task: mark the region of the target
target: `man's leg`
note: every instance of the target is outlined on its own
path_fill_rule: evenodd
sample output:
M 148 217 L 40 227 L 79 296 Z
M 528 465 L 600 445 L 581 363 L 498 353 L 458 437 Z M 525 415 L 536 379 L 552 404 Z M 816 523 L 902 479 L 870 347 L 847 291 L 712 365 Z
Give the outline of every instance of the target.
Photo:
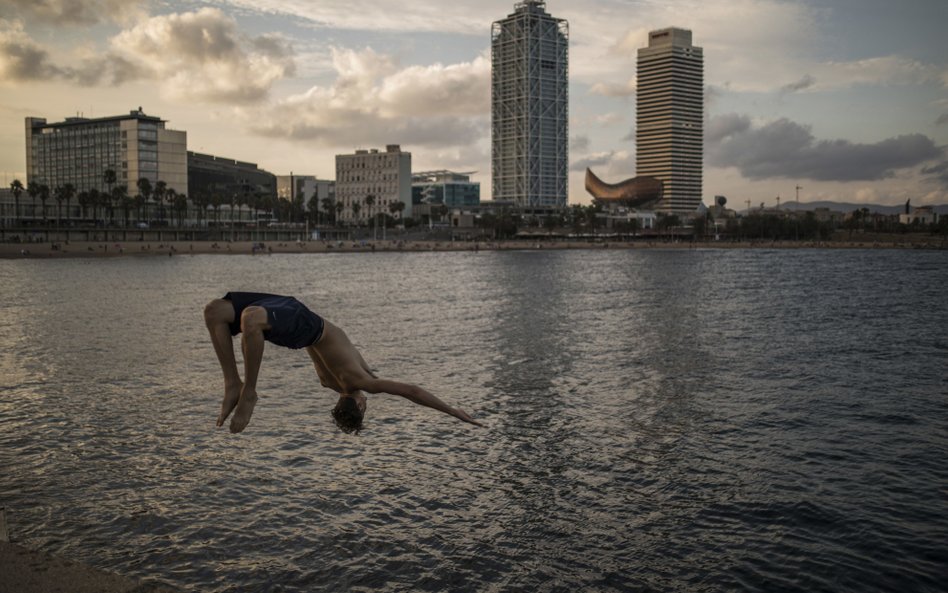
M 230 424 L 230 431 L 234 433 L 241 432 L 249 422 L 257 400 L 256 385 L 264 349 L 264 342 L 263 331 L 270 328 L 268 321 L 266 308 L 257 306 L 248 306 L 241 315 L 242 347 L 244 362 L 244 384 Z
M 228 326 L 234 319 L 235 312 L 231 302 L 223 299 L 215 299 L 206 306 L 204 312 L 205 321 L 217 356 L 223 371 L 225 383 L 221 411 L 216 424 L 220 427 L 236 405 L 243 387 L 236 364 L 233 348 L 233 340 Z

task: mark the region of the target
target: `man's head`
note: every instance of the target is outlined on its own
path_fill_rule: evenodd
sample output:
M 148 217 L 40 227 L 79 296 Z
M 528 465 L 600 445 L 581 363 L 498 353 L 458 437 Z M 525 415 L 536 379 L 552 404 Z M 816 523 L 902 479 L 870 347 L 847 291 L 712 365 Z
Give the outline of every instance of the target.
M 336 405 L 332 411 L 332 416 L 337 427 L 344 432 L 348 434 L 354 433 L 358 434 L 361 429 L 366 407 L 366 398 L 360 391 L 356 391 L 351 394 L 346 394 L 340 396 Z

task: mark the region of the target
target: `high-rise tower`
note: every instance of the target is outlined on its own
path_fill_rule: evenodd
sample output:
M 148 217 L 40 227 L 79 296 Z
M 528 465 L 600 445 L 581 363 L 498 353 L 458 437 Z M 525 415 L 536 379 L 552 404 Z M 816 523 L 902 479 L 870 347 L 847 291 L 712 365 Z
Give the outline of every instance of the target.
M 566 207 L 568 195 L 568 22 L 545 13 L 545 2 L 541 0 L 524 0 L 515 4 L 515 11 L 505 19 L 492 23 L 492 199 L 497 200 L 512 200 L 519 206 L 527 208 Z
M 649 46 L 638 50 L 637 69 L 638 87 L 637 91 L 636 172 L 637 176 L 650 176 L 661 180 L 664 185 L 663 198 L 658 207 L 659 211 L 678 214 L 691 214 L 700 206 L 702 194 L 703 126 L 703 49 L 692 45 L 692 32 L 675 27 L 649 32 Z

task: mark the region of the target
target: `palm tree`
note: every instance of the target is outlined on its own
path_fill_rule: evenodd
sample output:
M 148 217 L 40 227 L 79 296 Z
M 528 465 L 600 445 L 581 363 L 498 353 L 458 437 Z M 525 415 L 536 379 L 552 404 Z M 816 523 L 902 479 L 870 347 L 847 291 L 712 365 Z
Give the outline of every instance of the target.
M 158 179 L 152 191 L 152 196 L 154 200 L 159 206 L 160 218 L 164 219 L 164 207 L 163 205 L 166 200 L 170 206 L 174 196 L 174 190 L 168 188 L 166 182 Z
M 318 226 L 319 222 L 319 201 L 317 193 L 315 191 L 307 203 L 307 217 L 314 225 Z
M 105 200 L 110 200 L 113 195 L 113 187 L 117 180 L 117 175 L 114 169 L 108 168 L 103 173 L 103 182 L 108 186 L 108 194 L 100 195 L 100 199 L 104 196 Z M 108 205 L 111 221 L 112 215 L 112 207 L 110 202 Z
M 376 222 L 372 212 L 376 201 L 375 195 L 371 195 L 367 195 L 364 201 L 367 208 L 368 214 L 372 217 L 373 221 L 373 239 L 377 239 L 377 233 Z
M 66 205 L 67 220 L 70 217 L 69 213 L 71 200 L 75 197 L 76 193 L 76 189 L 74 185 L 70 183 L 67 183 L 63 186 Z
M 143 222 L 145 218 L 144 213 L 145 205 L 146 205 L 144 197 L 137 193 L 132 199 L 132 205 L 138 213 L 138 221 Z
M 77 198 L 81 211 L 80 214 L 81 219 L 85 220 L 90 197 L 89 191 L 83 191 L 78 193 Z
M 146 203 L 153 196 L 160 200 L 149 179 L 145 177 L 142 177 L 137 180 L 136 185 L 138 189 L 138 195 L 141 195 L 143 199 Z
M 336 201 L 334 208 L 336 214 L 334 218 L 334 223 L 337 223 L 339 217 L 342 213 L 345 207 L 341 201 Z
M 393 201 L 389 206 L 389 210 L 394 218 L 400 218 L 402 213 L 406 206 L 405 202 L 399 201 Z
M 214 208 L 216 225 L 219 227 L 220 223 L 220 208 L 223 203 L 223 196 L 219 192 L 215 191 L 210 195 L 209 202 L 213 209 Z
M 15 204 L 14 218 L 17 223 L 19 223 L 19 197 L 24 190 L 24 187 L 22 183 L 19 179 L 15 179 L 10 183 L 11 192 L 14 196 Z
M 50 196 L 50 189 L 48 185 L 44 184 L 39 184 L 38 188 L 38 192 L 39 198 L 42 204 L 42 214 L 44 222 L 46 221 L 46 202 Z
M 111 194 L 97 190 L 95 190 L 96 205 L 102 208 L 103 216 L 103 227 L 105 224 L 106 213 L 111 213 Z
M 26 190 L 32 201 L 32 217 L 35 221 L 35 212 L 36 200 L 39 195 L 40 185 L 36 182 L 28 182 L 27 189 Z
M 173 211 L 177 212 L 178 216 L 178 225 L 179 227 L 183 226 L 183 220 L 186 216 L 188 207 L 188 203 L 187 196 L 182 193 L 174 192 L 173 205 Z
M 138 196 L 134 197 L 128 196 L 127 192 L 120 198 L 122 207 L 124 214 L 124 226 L 128 228 L 130 215 L 130 211 L 136 204 L 136 199 Z
M 97 215 L 98 207 L 101 201 L 101 192 L 97 189 L 94 188 L 87 191 L 86 206 L 92 206 L 92 216 L 94 224 L 98 222 Z
M 126 185 L 119 185 L 114 187 L 111 194 L 109 202 L 110 206 L 110 223 L 114 223 L 114 208 L 124 203 L 125 199 L 128 197 L 128 190 Z
M 350 206 L 352 212 L 353 218 L 357 224 L 358 222 L 358 216 L 362 206 L 360 202 L 353 201 Z
M 330 217 L 333 224 L 335 223 L 335 202 L 332 198 L 327 196 L 321 200 L 322 207 Z
M 61 186 L 57 186 L 54 190 L 54 196 L 58 205 L 58 220 L 57 225 L 61 225 L 62 221 L 62 203 L 66 201 L 67 217 L 68 217 L 69 206 L 72 198 L 75 194 L 75 188 L 71 183 L 67 183 Z
M 53 191 L 53 196 L 57 203 L 57 227 L 61 225 L 62 219 L 62 203 L 65 199 L 64 192 L 64 186 L 56 186 Z

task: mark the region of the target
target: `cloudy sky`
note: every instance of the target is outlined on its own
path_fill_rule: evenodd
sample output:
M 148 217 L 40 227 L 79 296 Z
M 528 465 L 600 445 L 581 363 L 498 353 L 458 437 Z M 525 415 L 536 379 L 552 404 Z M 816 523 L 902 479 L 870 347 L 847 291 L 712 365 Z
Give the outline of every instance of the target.
M 513 0 L 446 3 L 434 0 L 149 0 L 0 0 L 0 183 L 25 177 L 23 117 L 111 116 L 138 108 L 167 120 L 167 127 L 188 131 L 188 149 L 256 163 L 275 174 L 310 174 L 332 179 L 335 154 L 396 143 L 413 154 L 413 170 L 446 169 L 477 172 L 484 200 L 490 198 L 490 26 L 513 11 Z M 735 208 L 794 199 L 799 184 L 801 202 L 823 199 L 885 203 L 948 203 L 948 1 L 939 0 L 547 0 L 547 11 L 570 22 L 570 203 L 589 203 L 582 177 L 586 165 L 610 182 L 635 176 L 635 51 L 647 43 L 647 31 L 672 26 L 692 29 L 694 44 L 704 48 L 706 96 L 705 202 L 721 193 Z

